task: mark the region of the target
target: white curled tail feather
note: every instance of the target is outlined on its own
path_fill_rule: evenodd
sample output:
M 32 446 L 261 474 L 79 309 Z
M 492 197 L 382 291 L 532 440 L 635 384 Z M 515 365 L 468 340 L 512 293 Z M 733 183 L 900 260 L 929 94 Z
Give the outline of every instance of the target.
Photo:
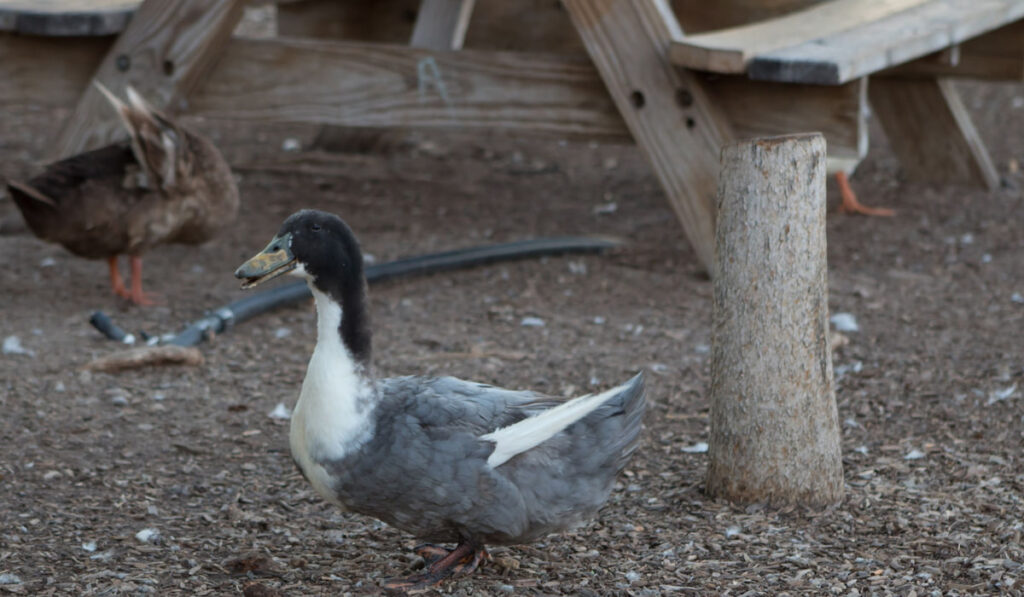
M 570 425 L 584 418 L 614 396 L 623 391 L 624 386 L 619 386 L 599 394 L 582 396 L 508 426 L 479 437 L 480 439 L 495 442 L 495 448 L 486 462 L 492 468 L 499 466 L 519 454 L 534 448 L 563 430 Z

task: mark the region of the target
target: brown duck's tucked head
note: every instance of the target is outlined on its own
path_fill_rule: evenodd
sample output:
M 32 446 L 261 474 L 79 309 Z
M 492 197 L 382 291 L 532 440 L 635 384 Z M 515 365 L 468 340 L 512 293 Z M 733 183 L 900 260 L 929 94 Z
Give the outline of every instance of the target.
M 365 283 L 363 276 L 363 258 L 358 242 L 351 230 L 341 218 L 332 214 L 315 210 L 302 210 L 287 218 L 276 235 L 263 251 L 247 261 L 235 271 L 235 276 L 243 280 L 242 287 L 247 289 L 287 273 L 305 278 L 315 288 L 342 304 L 347 303 L 353 293 L 362 294 Z
M 233 220 L 236 215 L 239 201 L 237 187 L 230 168 L 220 152 L 210 139 L 179 124 L 149 103 L 140 93 L 130 86 L 125 87 L 127 102 L 123 101 L 99 83 L 95 83 L 96 88 L 105 96 L 119 116 L 129 135 L 133 155 L 144 176 L 146 186 L 170 195 L 199 194 L 209 205 L 209 211 L 216 224 L 225 225 Z

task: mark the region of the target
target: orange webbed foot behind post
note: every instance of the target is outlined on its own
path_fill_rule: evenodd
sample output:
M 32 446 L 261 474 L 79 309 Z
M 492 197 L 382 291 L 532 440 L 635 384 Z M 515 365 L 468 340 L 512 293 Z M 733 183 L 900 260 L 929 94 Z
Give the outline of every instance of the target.
M 895 211 L 888 208 L 883 208 L 869 207 L 860 203 L 851 187 L 846 172 L 840 171 L 835 174 L 842 199 L 839 209 L 841 213 L 888 217 L 895 215 Z

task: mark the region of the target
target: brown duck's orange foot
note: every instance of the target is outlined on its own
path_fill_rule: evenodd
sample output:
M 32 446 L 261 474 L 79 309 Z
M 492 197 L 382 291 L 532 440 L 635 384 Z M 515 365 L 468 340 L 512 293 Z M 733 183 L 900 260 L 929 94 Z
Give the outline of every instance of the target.
M 130 295 L 127 298 L 133 303 L 140 306 L 152 306 L 159 303 L 159 295 L 142 291 L 142 262 L 141 257 L 135 256 L 131 256 L 131 270 L 132 274 Z
M 125 286 L 118 267 L 118 256 L 108 257 L 108 263 L 110 280 L 112 291 L 118 296 L 122 298 L 129 299 L 131 298 L 131 293 Z
M 860 214 L 872 216 L 893 216 L 895 211 L 888 208 L 878 208 L 865 206 L 859 202 L 849 183 L 848 177 L 845 172 L 840 171 L 836 173 L 836 178 L 842 199 L 839 209 L 840 213 L 856 214 Z
M 476 570 L 482 561 L 490 557 L 484 548 L 479 548 L 469 543 L 461 543 L 452 551 L 439 546 L 427 544 L 419 546 L 413 550 L 427 561 L 425 572 L 401 579 L 392 579 L 385 582 L 383 586 L 386 590 L 403 591 L 407 593 L 424 591 L 439 584 L 449 578 L 469 574 Z
M 139 306 L 153 306 L 161 304 L 161 297 L 159 294 L 142 291 L 141 287 L 137 288 L 133 284 L 130 293 L 126 298 L 132 303 Z
M 146 292 L 141 292 L 138 294 L 133 293 L 127 298 L 132 303 L 139 306 L 153 306 L 161 304 L 161 298 L 158 294 Z

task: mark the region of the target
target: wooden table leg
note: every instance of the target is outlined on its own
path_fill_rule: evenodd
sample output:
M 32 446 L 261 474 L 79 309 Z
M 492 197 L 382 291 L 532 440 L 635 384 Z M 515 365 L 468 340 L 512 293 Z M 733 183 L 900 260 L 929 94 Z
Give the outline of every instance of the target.
M 701 82 L 693 75 L 668 63 L 667 49 L 671 39 L 683 35 L 666 0 L 562 0 L 572 20 L 632 135 L 653 167 L 700 261 L 710 272 L 713 265 L 715 202 L 720 148 L 733 139 L 731 128 L 721 111 L 711 102 Z
M 441 50 L 457 50 L 462 48 L 475 0 L 422 0 L 410 42 L 413 47 Z
M 983 143 L 956 91 L 949 80 L 933 78 L 872 77 L 868 86 L 870 102 L 883 127 L 890 142 L 908 176 L 915 180 L 932 182 L 979 185 L 991 190 L 999 187 L 999 176 Z
M 152 103 L 161 109 L 171 105 L 171 112 L 203 78 L 216 61 L 242 15 L 246 0 L 146 0 L 137 10 L 132 19 L 100 64 L 92 79 L 101 83 L 122 98 L 125 85 L 131 84 Z M 125 135 L 115 112 L 94 86 L 88 85 L 83 91 L 75 108 L 61 131 L 51 154 L 54 160 L 107 144 Z

